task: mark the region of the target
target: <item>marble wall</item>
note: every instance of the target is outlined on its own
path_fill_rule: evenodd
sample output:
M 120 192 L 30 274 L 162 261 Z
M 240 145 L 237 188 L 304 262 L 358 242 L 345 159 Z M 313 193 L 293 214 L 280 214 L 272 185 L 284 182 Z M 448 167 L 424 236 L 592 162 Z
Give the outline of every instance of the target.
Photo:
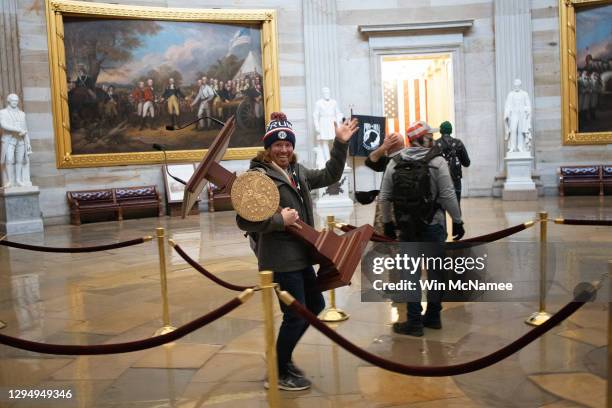
M 494 0 L 380 0 L 374 3 L 355 0 L 337 0 L 337 27 L 340 56 L 341 99 L 345 105 L 354 104 L 356 113 L 377 113 L 372 102 L 376 97 L 368 85 L 372 81 L 368 39 L 359 34 L 358 25 L 391 24 L 469 19 L 474 19 L 474 26 L 464 34 L 463 56 L 464 88 L 464 100 L 455 100 L 457 108 L 464 111 L 464 127 L 456 127 L 458 136 L 466 143 L 472 157 L 472 165 L 465 173 L 464 186 L 470 196 L 491 195 L 495 178 L 504 175 L 498 170 L 503 167 L 496 147 L 503 136 L 497 133 L 496 125 L 495 48 L 494 29 L 495 19 Z M 531 0 L 533 67 L 535 88 L 533 117 L 536 165 L 535 174 L 539 174 L 546 194 L 557 194 L 557 172 L 560 165 L 567 164 L 584 164 L 610 162 L 612 146 L 562 146 L 561 135 L 559 29 L 557 0 Z
M 24 110 L 27 116 L 33 150 L 31 171 L 33 183 L 41 188 L 40 203 L 46 224 L 67 223 L 69 211 L 66 200 L 66 191 L 84 189 L 155 184 L 164 192 L 162 173 L 159 165 L 137 166 L 127 166 L 81 169 L 57 169 L 55 163 L 55 147 L 51 108 L 46 22 L 44 0 L 25 0 L 18 2 L 19 41 L 21 52 L 21 71 L 23 79 Z M 278 34 L 280 57 L 279 65 L 281 90 L 281 107 L 291 119 L 299 135 L 306 133 L 304 70 L 304 57 L 302 27 L 302 5 L 300 0 L 234 0 L 228 1 L 200 0 L 183 1 L 175 0 L 113 0 L 112 3 L 166 7 L 215 8 L 275 8 L 278 13 Z M 308 137 L 298 138 L 297 147 L 298 153 L 311 151 Z M 246 168 L 249 161 L 233 161 L 227 166 L 232 170 Z
M 352 104 L 356 113 L 373 113 L 373 94 L 368 39 L 359 33 L 358 25 L 425 22 L 468 19 L 474 20 L 472 28 L 464 33 L 462 52 L 462 99 L 455 101 L 463 115 L 463 126 L 457 128 L 457 133 L 466 143 L 473 159 L 473 166 L 466 173 L 465 186 L 469 195 L 491 195 L 495 177 L 499 176 L 498 137 L 496 127 L 494 0 L 381 0 L 374 2 L 355 0 L 337 0 L 336 27 L 339 60 L 340 95 L 332 95 L 341 102 L 342 112 L 347 112 Z M 17 14 L 24 104 L 34 151 L 31 170 L 33 182 L 41 188 L 41 206 L 46 223 L 64 223 L 69 219 L 65 195 L 65 191 L 110 186 L 155 184 L 164 189 L 159 165 L 78 169 L 56 169 L 55 164 L 55 147 L 52 123 L 45 12 L 43 0 L 18 1 Z M 536 168 L 547 193 L 556 194 L 556 171 L 561 164 L 601 163 L 611 156 L 612 146 L 561 146 L 561 135 L 558 6 L 557 0 L 531 0 L 535 94 L 534 116 Z M 164 7 L 221 8 L 274 8 L 278 10 L 278 22 L 280 61 L 281 106 L 293 122 L 298 133 L 297 151 L 303 157 L 309 157 L 314 136 L 309 134 L 305 73 L 303 9 L 305 2 L 318 0 L 229 0 L 225 1 L 203 0 L 112 0 L 116 3 Z M 245 167 L 247 162 L 231 162 L 232 169 Z M 370 176 L 362 169 L 358 169 L 365 180 Z
M 356 0 L 338 0 L 338 30 L 341 62 L 342 100 L 355 105 L 355 111 L 364 114 L 375 113 L 372 100 L 377 97 L 370 89 L 371 76 L 370 53 L 367 38 L 359 34 L 358 25 L 392 24 L 473 19 L 473 27 L 464 33 L 462 52 L 463 66 L 458 68 L 464 73 L 464 83 L 456 85 L 463 88 L 463 99 L 455 97 L 456 106 L 460 105 L 465 113 L 462 127 L 455 126 L 458 136 L 464 140 L 475 158 L 472 165 L 465 173 L 465 187 L 469 195 L 490 195 L 496 172 L 496 162 L 495 121 L 496 100 L 495 95 L 495 66 L 493 16 L 493 2 L 488 0 L 388 0 L 369 3 Z

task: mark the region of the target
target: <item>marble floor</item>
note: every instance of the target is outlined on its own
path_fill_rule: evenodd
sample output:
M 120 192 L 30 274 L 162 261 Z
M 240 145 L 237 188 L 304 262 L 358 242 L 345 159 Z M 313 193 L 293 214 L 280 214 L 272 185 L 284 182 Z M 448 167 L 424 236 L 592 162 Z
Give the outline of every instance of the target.
M 262 383 L 265 373 L 262 308 L 258 293 L 249 302 L 215 322 L 167 346 L 119 355 L 86 357 L 41 355 L 0 345 L 0 407 L 267 407 L 266 396 Z M 311 328 L 296 349 L 294 359 L 313 382 L 312 390 L 297 393 L 281 392 L 284 407 L 555 407 L 606 407 L 608 302 L 601 299 L 584 307 L 551 332 L 510 357 L 486 369 L 454 377 L 428 378 L 397 375 L 359 360 Z M 8 324 L 0 333 L 37 341 L 64 344 L 106 344 L 148 338 L 160 327 L 162 313 L 157 249 L 154 241 L 142 245 L 90 254 L 48 254 L 0 247 L 0 320 Z M 351 315 L 350 320 L 336 325 L 336 330 L 367 351 L 405 364 L 446 365 L 468 361 L 493 352 L 531 329 L 523 321 L 538 308 L 537 302 L 445 303 L 442 331 L 426 329 L 425 337 L 417 338 L 391 334 L 390 325 L 404 314 L 392 303 L 362 303 L 358 273 L 352 286 L 337 290 L 337 304 Z M 233 212 L 205 213 L 185 219 L 152 218 L 45 228 L 44 233 L 8 237 L 16 241 L 53 246 L 92 245 L 150 235 L 160 226 L 193 257 L 224 279 L 242 285 L 257 283 L 256 261 L 245 239 L 235 226 Z M 612 219 L 611 198 L 604 201 L 596 197 L 548 197 L 535 202 L 508 202 L 487 198 L 467 198 L 462 203 L 468 237 L 484 234 L 536 218 L 536 212 L 546 210 L 551 217 L 592 217 Z M 168 281 L 171 323 L 176 327 L 205 314 L 236 295 L 201 276 L 168 248 Z M 575 264 L 605 269 L 606 255 L 592 249 L 612 246 L 612 229 L 604 227 L 578 227 L 549 224 L 549 240 L 564 245 Z M 9 399 L 9 390 L 49 389 L 71 390 L 72 398 L 59 400 Z M 354 224 L 369 222 L 374 214 L 372 206 L 357 206 L 353 212 L 340 217 Z M 505 241 L 537 242 L 537 227 L 516 234 Z M 572 294 L 553 300 L 547 308 L 554 313 Z M 587 248 L 592 256 L 583 262 L 578 248 Z M 281 315 L 276 304 L 276 325 Z

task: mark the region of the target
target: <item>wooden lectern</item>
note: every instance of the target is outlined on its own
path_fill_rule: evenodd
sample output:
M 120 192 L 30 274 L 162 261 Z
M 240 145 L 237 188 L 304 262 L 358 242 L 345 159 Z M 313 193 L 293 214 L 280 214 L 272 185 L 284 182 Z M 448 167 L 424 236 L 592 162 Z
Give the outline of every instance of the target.
M 317 262 L 320 266 L 317 276 L 316 289 L 323 291 L 349 285 L 352 277 L 364 251 L 374 231 L 373 227 L 367 224 L 357 228 L 340 236 L 331 230 L 318 231 L 299 219 L 296 224 L 287 228 L 288 232 L 302 240 L 314 250 Z M 237 177 L 219 164 L 226 151 L 230 139 L 235 129 L 235 120 L 233 116 L 228 119 L 186 186 L 184 195 L 182 216 L 186 216 L 208 181 L 229 191 Z M 241 210 L 237 208 L 238 214 Z

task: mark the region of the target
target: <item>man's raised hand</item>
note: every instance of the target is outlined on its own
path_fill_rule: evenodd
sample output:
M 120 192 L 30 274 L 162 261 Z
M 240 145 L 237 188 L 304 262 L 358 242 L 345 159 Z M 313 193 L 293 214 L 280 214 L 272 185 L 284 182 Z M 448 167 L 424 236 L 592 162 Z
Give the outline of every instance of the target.
M 340 126 L 334 123 L 335 127 L 335 131 L 336 139 L 344 143 L 347 143 L 355 132 L 358 130 L 358 121 L 355 117 L 351 120 L 346 118 Z

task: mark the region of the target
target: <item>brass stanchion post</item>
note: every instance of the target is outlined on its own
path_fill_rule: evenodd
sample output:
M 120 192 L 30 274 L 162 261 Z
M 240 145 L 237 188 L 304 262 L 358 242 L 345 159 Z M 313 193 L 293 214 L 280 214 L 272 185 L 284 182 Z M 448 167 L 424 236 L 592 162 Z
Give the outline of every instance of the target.
M 176 328 L 170 325 L 167 282 L 167 274 L 165 250 L 165 232 L 164 228 L 160 227 L 156 229 L 156 235 L 158 246 L 159 261 L 162 304 L 162 312 L 163 326 L 154 333 L 154 336 L 165 334 L 174 331 Z
M 540 237 L 540 285 L 540 292 L 539 311 L 531 315 L 525 322 L 530 325 L 539 326 L 548 320 L 552 316 L 546 312 L 546 298 L 547 264 L 547 226 L 548 214 L 545 210 L 539 213 Z
M 260 284 L 262 295 L 265 324 L 266 354 L 268 380 L 268 403 L 272 408 L 280 407 L 280 397 L 278 387 L 278 367 L 275 342 L 274 314 L 273 311 L 273 298 L 275 290 L 273 280 L 273 272 L 269 271 L 262 271 L 260 274 Z
M 320 320 L 327 322 L 338 322 L 346 320 L 350 317 L 345 311 L 336 307 L 336 298 L 335 289 L 330 289 L 330 307 L 322 311 L 319 316 Z M 328 231 L 333 232 L 336 225 L 335 218 L 332 214 L 331 216 L 327 216 L 327 227 Z

